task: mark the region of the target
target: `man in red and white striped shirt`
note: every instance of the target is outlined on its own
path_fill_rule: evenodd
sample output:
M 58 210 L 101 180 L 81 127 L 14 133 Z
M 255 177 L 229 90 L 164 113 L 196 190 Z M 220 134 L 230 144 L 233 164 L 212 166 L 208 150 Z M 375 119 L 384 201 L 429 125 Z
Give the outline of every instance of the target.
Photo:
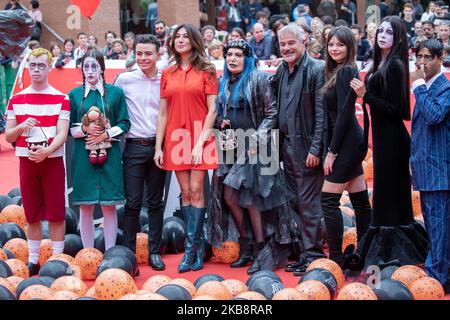
M 65 226 L 65 170 L 63 160 L 63 145 L 67 139 L 70 117 L 70 104 L 67 96 L 50 86 L 48 82 L 48 75 L 51 68 L 52 56 L 50 52 L 43 48 L 39 48 L 32 51 L 29 58 L 29 70 L 31 81 L 31 86 L 11 97 L 7 110 L 6 140 L 11 143 L 16 142 L 16 154 L 20 159 L 20 185 L 23 205 L 28 224 L 27 232 L 29 256 L 28 267 L 30 271 L 30 276 L 38 273 L 39 267 L 38 262 L 42 235 L 41 222 L 46 219 L 49 223 L 53 254 L 62 253 L 64 248 Z M 43 145 L 29 143 L 33 141 L 44 141 Z

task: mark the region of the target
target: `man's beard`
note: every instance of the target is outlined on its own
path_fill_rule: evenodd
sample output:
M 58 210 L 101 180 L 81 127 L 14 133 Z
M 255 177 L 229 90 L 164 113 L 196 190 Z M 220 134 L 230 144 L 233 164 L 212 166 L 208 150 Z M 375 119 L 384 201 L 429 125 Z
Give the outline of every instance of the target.
M 161 34 L 156 34 L 156 37 L 160 39 L 163 39 L 165 36 L 165 31 Z

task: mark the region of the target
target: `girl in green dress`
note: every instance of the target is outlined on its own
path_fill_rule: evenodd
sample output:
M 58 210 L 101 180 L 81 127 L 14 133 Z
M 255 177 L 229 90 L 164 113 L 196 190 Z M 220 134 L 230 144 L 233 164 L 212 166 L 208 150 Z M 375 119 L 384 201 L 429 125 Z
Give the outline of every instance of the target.
M 83 85 L 70 91 L 69 96 L 71 108 L 71 133 L 74 139 L 74 145 L 71 163 L 73 184 L 72 203 L 80 206 L 80 232 L 84 248 L 94 247 L 94 226 L 93 215 L 95 203 L 101 205 L 104 218 L 104 228 L 105 250 L 115 245 L 117 232 L 117 226 L 116 205 L 125 203 L 123 176 L 123 171 L 120 147 L 117 138 L 128 131 L 130 126 L 125 97 L 121 88 L 104 83 L 105 62 L 102 54 L 95 50 L 90 50 L 82 57 Z M 93 106 L 97 106 L 107 120 L 108 126 L 92 125 L 86 126 L 82 124 L 82 117 Z M 107 149 L 107 154 L 99 154 L 103 159 L 95 164 L 89 158 L 91 151 L 86 149 L 86 144 L 90 147 L 104 142 L 110 142 L 112 146 Z

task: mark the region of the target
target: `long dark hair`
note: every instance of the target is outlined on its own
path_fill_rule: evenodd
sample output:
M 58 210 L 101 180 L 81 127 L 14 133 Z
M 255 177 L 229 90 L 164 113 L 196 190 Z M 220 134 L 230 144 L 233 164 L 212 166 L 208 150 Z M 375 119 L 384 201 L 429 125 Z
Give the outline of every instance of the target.
M 173 55 L 170 61 L 174 61 L 177 67 L 182 64 L 181 55 L 176 51 L 175 46 L 175 38 L 178 31 L 183 28 L 185 29 L 188 35 L 192 48 L 190 59 L 192 66 L 198 70 L 207 72 L 215 76 L 216 71 L 214 65 L 207 60 L 203 38 L 201 33 L 197 28 L 190 24 L 183 24 L 178 26 L 173 33 L 170 46 L 171 51 Z M 174 68 L 174 72 L 175 70 L 178 68 Z
M 402 103 L 403 107 L 402 114 L 402 120 L 411 120 L 410 109 L 410 98 L 409 89 L 410 83 L 409 72 L 408 45 L 406 28 L 401 19 L 397 16 L 386 16 L 380 23 L 387 22 L 391 24 L 394 34 L 392 47 L 384 63 L 380 66 L 382 59 L 382 51 L 377 42 L 379 30 L 376 31 L 375 38 L 374 55 L 372 67 L 367 75 L 366 79 L 369 79 L 370 75 L 380 71 L 384 84 L 384 92 L 386 93 L 388 90 L 387 71 L 388 67 L 391 63 L 401 63 L 403 71 L 404 90 L 398 94 L 402 94 Z
M 105 63 L 104 56 L 98 51 L 94 49 L 89 49 L 83 56 L 81 62 L 81 67 L 83 78 L 83 93 L 82 91 L 83 96 L 80 108 L 81 116 L 81 118 L 84 114 L 84 108 L 85 94 L 84 96 L 85 89 L 85 85 L 86 79 L 83 70 L 85 60 L 90 57 L 90 58 L 94 58 L 99 64 L 101 68 L 101 75 L 103 82 L 104 91 L 104 95 L 106 103 L 105 117 L 110 118 L 108 117 L 110 108 L 109 109 L 109 104 L 107 96 L 106 83 L 104 72 L 105 72 Z
M 336 76 L 338 69 L 348 65 L 354 67 L 352 68 L 358 69 L 355 62 L 356 48 L 356 41 L 350 29 L 344 26 L 340 26 L 332 29 L 329 34 L 326 40 L 324 49 L 325 53 L 325 80 L 326 82 L 323 88 L 323 92 L 326 92 L 329 88 L 334 86 L 336 82 Z M 328 51 L 328 44 L 332 37 L 336 37 L 340 42 L 344 43 L 347 49 L 347 55 L 344 62 L 339 66 L 338 66 L 337 62 L 333 60 Z

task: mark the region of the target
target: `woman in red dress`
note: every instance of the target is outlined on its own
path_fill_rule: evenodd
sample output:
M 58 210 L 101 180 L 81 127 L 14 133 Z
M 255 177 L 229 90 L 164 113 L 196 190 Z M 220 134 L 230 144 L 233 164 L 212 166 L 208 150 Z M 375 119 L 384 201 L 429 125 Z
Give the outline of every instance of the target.
M 205 173 L 210 169 L 216 169 L 218 165 L 217 153 L 212 130 L 217 115 L 215 104 L 218 91 L 218 83 L 214 66 L 207 61 L 205 54 L 204 45 L 201 33 L 193 25 L 185 24 L 180 26 L 175 30 L 171 46 L 174 65 L 163 72 L 161 80 L 161 98 L 157 129 L 156 150 L 154 160 L 160 168 L 175 171 L 181 190 L 182 204 L 181 208 L 187 224 L 187 240 L 185 246 L 185 254 L 178 268 L 179 272 L 195 271 L 203 267 L 204 240 L 203 227 L 205 214 L 204 183 Z

